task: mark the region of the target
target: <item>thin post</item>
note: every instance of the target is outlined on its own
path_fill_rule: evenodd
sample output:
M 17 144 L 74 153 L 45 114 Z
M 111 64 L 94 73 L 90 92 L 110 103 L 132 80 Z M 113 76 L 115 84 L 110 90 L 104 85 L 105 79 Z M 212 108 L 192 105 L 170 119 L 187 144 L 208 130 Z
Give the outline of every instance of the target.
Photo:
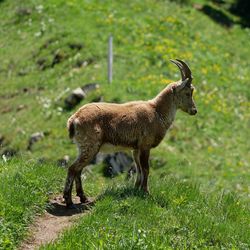
M 108 47 L 108 82 L 111 83 L 112 83 L 112 75 L 113 71 L 112 73 L 113 69 L 112 71 L 113 63 L 113 39 L 112 35 L 109 36 Z

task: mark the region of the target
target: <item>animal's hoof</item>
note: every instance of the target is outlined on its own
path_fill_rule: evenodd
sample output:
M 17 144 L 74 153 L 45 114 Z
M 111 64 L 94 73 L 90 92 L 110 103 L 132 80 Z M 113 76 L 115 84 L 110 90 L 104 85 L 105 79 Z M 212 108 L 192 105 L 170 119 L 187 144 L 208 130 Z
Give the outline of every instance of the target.
M 80 202 L 82 203 L 86 203 L 88 200 L 88 198 L 84 196 L 79 196 L 80 198 Z
M 89 198 L 85 197 L 85 199 L 81 200 L 83 199 L 80 200 L 83 205 L 90 205 L 94 203 L 94 199 L 93 198 Z

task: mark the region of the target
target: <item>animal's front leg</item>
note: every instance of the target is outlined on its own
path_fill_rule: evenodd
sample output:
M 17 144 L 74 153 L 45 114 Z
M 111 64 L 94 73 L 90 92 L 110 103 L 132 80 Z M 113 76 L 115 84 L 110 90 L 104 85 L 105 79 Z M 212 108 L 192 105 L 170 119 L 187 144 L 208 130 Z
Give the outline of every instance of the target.
M 136 188 L 140 188 L 141 187 L 142 177 L 142 172 L 140 162 L 140 151 L 138 150 L 134 150 L 133 153 L 134 160 L 136 164 L 136 169 L 137 175 L 135 185 Z
M 141 189 L 143 190 L 147 193 L 149 193 L 148 187 L 148 183 L 149 167 L 149 160 L 150 150 L 142 150 L 140 153 L 140 161 L 142 172 L 143 177 L 141 183 Z

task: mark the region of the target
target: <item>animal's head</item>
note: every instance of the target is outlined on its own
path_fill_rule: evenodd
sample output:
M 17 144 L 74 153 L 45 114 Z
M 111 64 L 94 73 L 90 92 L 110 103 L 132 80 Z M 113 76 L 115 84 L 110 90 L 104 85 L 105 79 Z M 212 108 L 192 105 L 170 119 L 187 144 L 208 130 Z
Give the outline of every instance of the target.
M 176 102 L 177 104 L 177 108 L 179 108 L 183 111 L 191 115 L 195 115 L 197 113 L 197 109 L 193 98 L 193 94 L 194 88 L 192 84 L 192 79 L 193 79 L 191 71 L 188 65 L 184 62 L 181 60 L 177 59 L 175 60 L 171 60 L 171 62 L 178 66 L 180 70 L 182 78 L 173 88 L 174 93 Z

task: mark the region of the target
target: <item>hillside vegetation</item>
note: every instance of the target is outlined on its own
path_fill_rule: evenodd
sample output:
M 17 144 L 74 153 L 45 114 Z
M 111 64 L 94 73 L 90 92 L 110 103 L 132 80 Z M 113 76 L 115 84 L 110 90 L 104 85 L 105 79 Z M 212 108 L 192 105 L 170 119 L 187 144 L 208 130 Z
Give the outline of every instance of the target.
M 0 33 L 0 118 L 1 154 L 10 149 L 16 152 L 15 157 L 9 158 L 4 155 L 0 160 L 0 249 L 15 249 L 25 237 L 28 227 L 36 214 L 41 213 L 46 208 L 49 196 L 62 192 L 66 171 L 55 163 L 66 154 L 73 160 L 76 155 L 76 148 L 68 138 L 66 127 L 67 118 L 81 105 L 90 101 L 96 96 L 102 96 L 106 102 L 124 102 L 132 100 L 146 100 L 152 98 L 170 82 L 180 79 L 178 68 L 170 63 L 168 59 L 179 58 L 188 62 L 193 73 L 196 90 L 194 98 L 198 109 L 198 115 L 194 117 L 178 112 L 174 125 L 160 146 L 152 151 L 150 181 L 151 196 L 146 196 L 133 190 L 131 181 L 125 181 L 124 174 L 112 179 L 103 178 L 100 167 L 86 174 L 85 187 L 88 195 L 98 197 L 97 203 L 87 215 L 83 216 L 75 226 L 63 234 L 57 242 L 43 247 L 43 249 L 168 249 L 205 248 L 250 249 L 250 209 L 249 204 L 250 190 L 249 181 L 250 143 L 249 138 L 250 100 L 250 56 L 250 29 L 241 27 L 237 22 L 229 28 L 217 22 L 191 5 L 182 5 L 169 1 L 127 1 L 29 0 L 19 1 L 1 0 L 0 5 L 1 28 Z M 72 110 L 65 110 L 63 101 L 73 89 L 91 82 L 100 83 L 100 88 Z M 114 38 L 114 79 L 111 85 L 107 81 L 107 43 L 110 33 Z M 30 151 L 26 149 L 30 135 L 42 131 L 47 135 L 37 142 Z M 226 13 L 229 17 L 238 18 Z

